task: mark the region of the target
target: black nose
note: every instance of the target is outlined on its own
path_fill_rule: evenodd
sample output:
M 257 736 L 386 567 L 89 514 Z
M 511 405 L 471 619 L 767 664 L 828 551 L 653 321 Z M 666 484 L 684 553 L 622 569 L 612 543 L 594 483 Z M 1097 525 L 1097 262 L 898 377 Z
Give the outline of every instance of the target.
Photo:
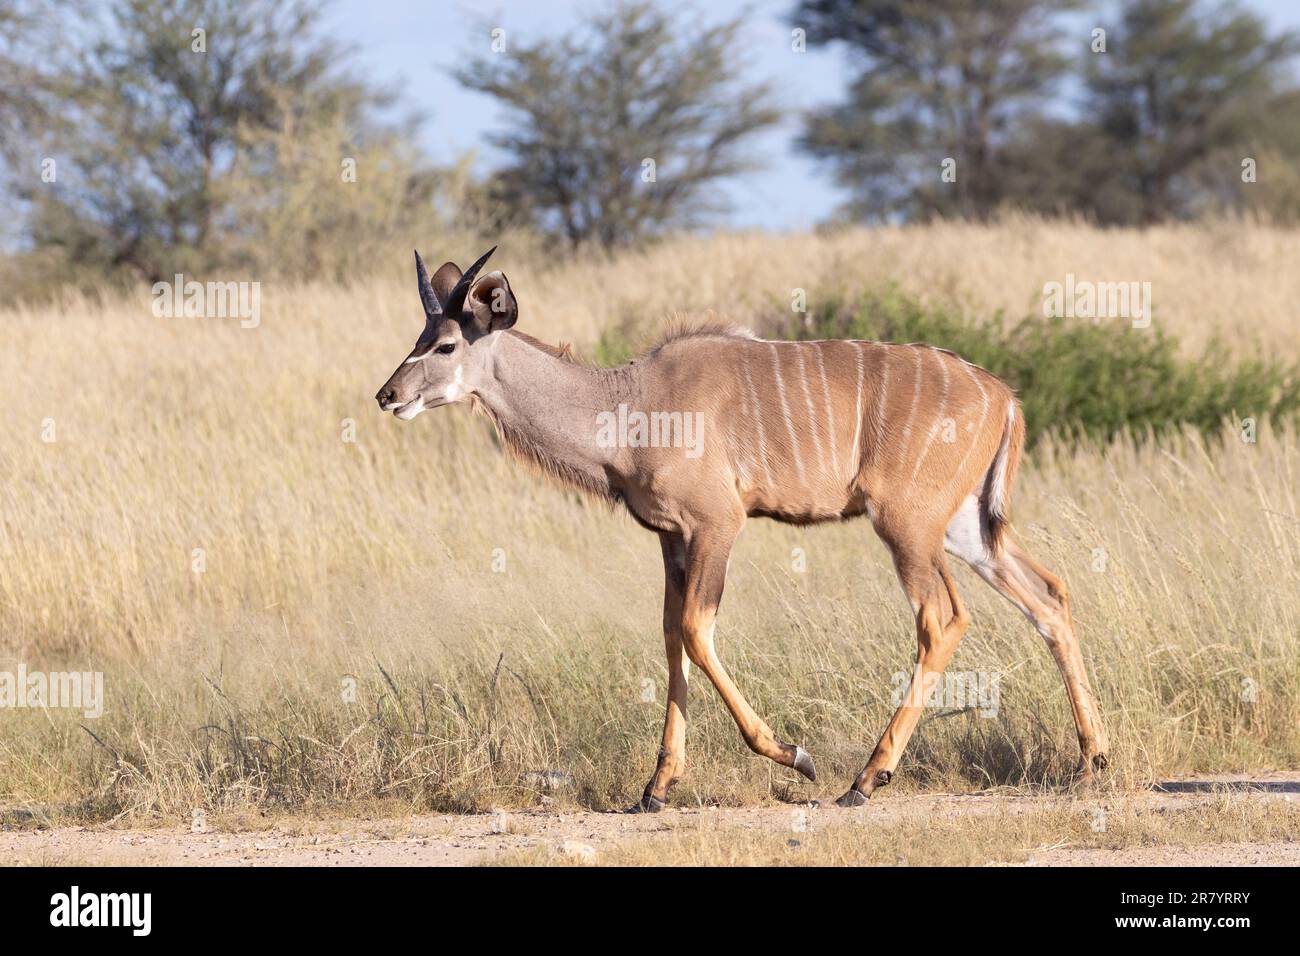
M 392 403 L 395 390 L 389 386 L 385 386 L 376 394 L 375 398 L 381 409 L 387 405 Z

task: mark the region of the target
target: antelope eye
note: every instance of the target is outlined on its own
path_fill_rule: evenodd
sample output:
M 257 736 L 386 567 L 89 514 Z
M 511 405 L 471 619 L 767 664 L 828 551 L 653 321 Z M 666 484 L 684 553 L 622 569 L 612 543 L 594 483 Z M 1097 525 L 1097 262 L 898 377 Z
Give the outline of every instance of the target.
M 456 346 L 454 342 L 438 346 L 435 351 L 439 354 L 450 354 L 454 351 Z

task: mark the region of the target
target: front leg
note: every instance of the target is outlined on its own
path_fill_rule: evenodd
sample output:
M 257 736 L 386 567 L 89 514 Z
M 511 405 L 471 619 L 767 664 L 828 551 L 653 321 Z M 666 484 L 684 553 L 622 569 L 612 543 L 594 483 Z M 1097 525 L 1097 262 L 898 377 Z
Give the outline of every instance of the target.
M 709 528 L 694 530 L 687 552 L 687 567 L 682 616 L 682 642 L 687 656 L 712 682 L 731 714 L 747 746 L 754 752 L 797 771 L 811 781 L 815 781 L 816 775 L 811 757 L 800 747 L 777 740 L 768 724 L 756 714 L 718 658 L 714 644 L 714 626 L 726 579 L 729 553 L 744 519 L 743 513 L 736 513 L 730 523 L 718 522 Z
M 683 651 L 682 624 L 683 595 L 685 585 L 686 547 L 681 535 L 663 532 L 660 536 L 665 570 L 663 625 L 668 671 L 668 695 L 662 742 L 655 772 L 646 787 L 639 803 L 632 808 L 632 812 L 656 812 L 665 806 L 669 790 L 685 770 L 685 714 L 690 663 Z

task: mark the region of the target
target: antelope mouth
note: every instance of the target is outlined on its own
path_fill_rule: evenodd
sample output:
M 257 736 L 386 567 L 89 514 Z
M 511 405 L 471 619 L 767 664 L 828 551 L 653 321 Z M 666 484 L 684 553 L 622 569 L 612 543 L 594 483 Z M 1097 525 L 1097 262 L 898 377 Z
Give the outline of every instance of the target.
M 401 405 L 394 405 L 392 408 L 393 414 L 399 419 L 405 421 L 409 421 L 425 410 L 426 406 L 423 395 L 419 395 L 413 400 Z

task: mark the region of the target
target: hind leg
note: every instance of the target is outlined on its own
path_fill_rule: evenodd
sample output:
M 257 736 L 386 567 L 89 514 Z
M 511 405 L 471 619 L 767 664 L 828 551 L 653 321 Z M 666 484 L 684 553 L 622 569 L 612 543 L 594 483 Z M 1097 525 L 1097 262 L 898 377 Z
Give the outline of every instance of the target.
M 962 507 L 949 526 L 945 540 L 945 549 L 967 561 L 979 576 L 1024 613 L 1044 639 L 1061 673 L 1070 700 L 1081 751 L 1078 772 L 1086 779 L 1091 778 L 1094 770 L 1105 768 L 1109 746 L 1096 697 L 1090 685 L 1073 625 L 1067 587 L 1062 580 L 1035 560 L 1006 533 L 1000 553 L 994 556 L 984 546 L 980 536 L 977 512 L 972 508 Z
M 840 806 L 851 807 L 864 803 L 874 789 L 889 782 L 920 719 L 927 686 L 943 673 L 969 623 L 969 618 L 958 596 L 944 558 L 940 550 L 911 552 L 892 545 L 900 581 L 915 612 L 918 648 L 916 666 L 903 701 L 888 724 L 868 762 L 851 787 L 837 802 Z
M 1072 620 L 1067 587 L 1062 580 L 1035 560 L 1008 535 L 1004 543 L 1003 555 L 995 560 L 993 585 L 1025 612 L 1043 637 L 1058 666 L 1069 695 L 1081 749 L 1079 772 L 1084 778 L 1091 778 L 1094 769 L 1105 769 L 1109 745 L 1095 693 L 1091 687 Z

